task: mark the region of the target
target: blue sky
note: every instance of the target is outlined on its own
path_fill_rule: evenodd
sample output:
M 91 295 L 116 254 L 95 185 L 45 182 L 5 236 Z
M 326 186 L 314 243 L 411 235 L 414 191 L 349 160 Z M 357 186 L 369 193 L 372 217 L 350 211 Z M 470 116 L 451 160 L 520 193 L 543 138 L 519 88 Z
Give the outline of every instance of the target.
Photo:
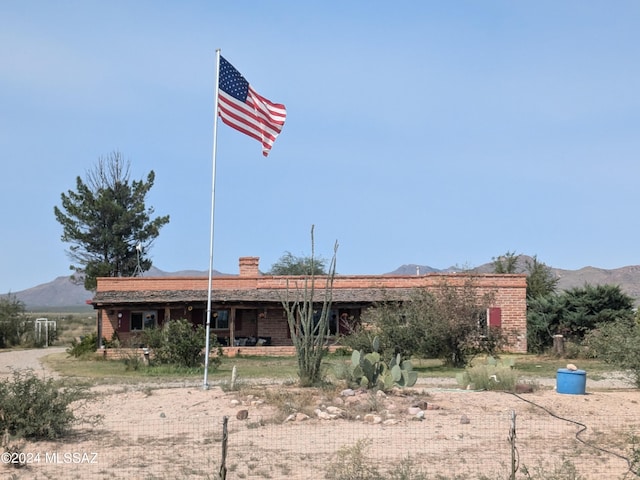
M 216 191 L 214 269 L 237 274 L 239 256 L 258 256 L 265 271 L 287 250 L 297 255 L 310 254 L 310 225 L 315 225 L 316 254 L 329 258 L 338 240 L 337 271 L 344 274 L 380 274 L 410 263 L 442 268 L 480 265 L 507 251 L 535 255 L 550 266 L 573 270 L 589 265 L 608 269 L 639 264 L 637 205 L 640 140 L 640 3 L 633 1 L 334 1 L 67 1 L 6 0 L 0 3 L 0 125 L 2 232 L 0 236 L 0 292 L 19 291 L 70 273 L 68 256 L 52 208 L 100 158 L 117 149 L 131 162 L 132 178 L 140 179 L 153 169 L 157 180 L 146 202 L 159 214 L 172 216 L 151 249 L 153 264 L 163 270 L 208 269 L 215 51 L 217 47 L 262 96 L 287 105 L 287 122 L 268 159 L 262 157 L 260 144 L 219 122 Z

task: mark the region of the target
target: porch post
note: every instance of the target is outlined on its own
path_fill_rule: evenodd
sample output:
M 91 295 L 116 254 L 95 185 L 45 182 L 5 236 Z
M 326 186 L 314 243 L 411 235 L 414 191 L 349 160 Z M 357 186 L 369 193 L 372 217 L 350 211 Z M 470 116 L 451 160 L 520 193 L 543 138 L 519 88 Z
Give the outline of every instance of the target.
M 235 323 L 236 311 L 236 307 L 231 307 L 230 311 L 229 328 L 229 342 L 230 346 L 235 346 Z

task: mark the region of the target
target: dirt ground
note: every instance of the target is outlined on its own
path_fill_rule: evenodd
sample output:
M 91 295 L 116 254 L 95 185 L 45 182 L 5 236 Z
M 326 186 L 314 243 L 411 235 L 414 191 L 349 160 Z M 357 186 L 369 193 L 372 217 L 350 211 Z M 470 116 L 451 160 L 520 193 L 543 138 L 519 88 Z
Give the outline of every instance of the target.
M 331 469 L 341 465 L 340 451 L 354 453 L 356 444 L 366 447 L 367 464 L 382 471 L 407 459 L 431 478 L 450 479 L 508 479 L 513 464 L 518 467 L 518 478 L 603 479 L 638 478 L 629 471 L 634 450 L 633 435 L 640 435 L 640 393 L 619 374 L 596 381 L 587 379 L 587 395 L 557 394 L 554 379 L 539 380 L 540 388 L 532 393 L 517 395 L 501 392 L 481 392 L 459 389 L 453 379 L 423 379 L 413 388 L 384 395 L 338 389 L 315 392 L 281 384 L 242 385 L 237 391 L 225 391 L 217 385 L 204 390 L 200 382 L 166 385 L 101 385 L 93 388 L 97 395 L 86 404 L 76 406 L 77 415 L 87 418 L 96 414 L 103 417 L 99 425 L 80 424 L 71 438 L 61 442 L 32 442 L 20 445 L 24 467 L 15 469 L 15 464 L 0 465 L 0 478 L 23 479 L 107 478 L 148 479 L 216 478 L 224 458 L 228 479 L 286 478 L 291 479 L 328 479 Z M 0 352 L 0 376 L 9 375 L 12 368 L 30 368 L 45 375 L 53 375 L 39 364 L 39 358 L 48 353 L 41 351 Z

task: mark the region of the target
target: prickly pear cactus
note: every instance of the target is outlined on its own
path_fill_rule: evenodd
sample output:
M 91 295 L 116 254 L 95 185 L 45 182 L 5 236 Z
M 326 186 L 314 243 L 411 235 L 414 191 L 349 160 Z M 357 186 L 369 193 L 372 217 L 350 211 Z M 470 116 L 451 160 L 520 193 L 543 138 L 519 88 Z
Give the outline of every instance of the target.
M 366 353 L 362 351 L 352 351 L 350 375 L 352 380 L 358 385 L 370 389 L 376 388 L 385 391 L 390 390 L 393 386 L 408 387 L 415 385 L 417 378 L 417 373 L 412 370 L 412 363 L 408 360 L 402 361 L 399 354 L 395 357 L 387 365 L 383 360 L 378 352 L 379 346 L 379 339 L 376 335 L 372 342 L 372 352 Z

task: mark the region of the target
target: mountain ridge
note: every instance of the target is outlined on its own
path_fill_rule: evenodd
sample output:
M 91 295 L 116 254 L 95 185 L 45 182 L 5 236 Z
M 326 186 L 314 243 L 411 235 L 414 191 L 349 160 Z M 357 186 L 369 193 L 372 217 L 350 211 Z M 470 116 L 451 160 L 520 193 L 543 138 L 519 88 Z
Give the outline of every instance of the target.
M 622 291 L 634 299 L 635 303 L 640 305 L 640 265 L 633 265 L 612 269 L 603 269 L 591 266 L 587 266 L 576 270 L 568 270 L 549 267 L 554 275 L 558 278 L 558 292 L 588 284 L 596 285 L 609 284 L 620 285 Z M 93 298 L 93 293 L 84 289 L 83 285 L 78 285 L 73 283 L 70 276 L 59 276 L 53 280 L 21 291 L 11 293 L 29 309 L 35 309 L 73 307 L 77 308 L 85 305 Z M 452 266 L 446 269 L 437 269 L 426 265 L 410 264 L 402 265 L 395 270 L 382 275 L 410 275 L 434 273 L 447 273 L 469 271 L 480 273 L 489 273 L 493 271 L 493 263 L 489 262 L 473 269 Z M 144 276 L 206 276 L 209 272 L 196 270 L 182 270 L 168 273 L 153 266 Z M 521 273 L 525 271 L 526 261 L 532 258 L 522 254 L 519 258 L 517 272 Z M 213 270 L 214 276 L 221 276 L 232 275 Z M 7 297 L 6 293 L 0 297 Z

